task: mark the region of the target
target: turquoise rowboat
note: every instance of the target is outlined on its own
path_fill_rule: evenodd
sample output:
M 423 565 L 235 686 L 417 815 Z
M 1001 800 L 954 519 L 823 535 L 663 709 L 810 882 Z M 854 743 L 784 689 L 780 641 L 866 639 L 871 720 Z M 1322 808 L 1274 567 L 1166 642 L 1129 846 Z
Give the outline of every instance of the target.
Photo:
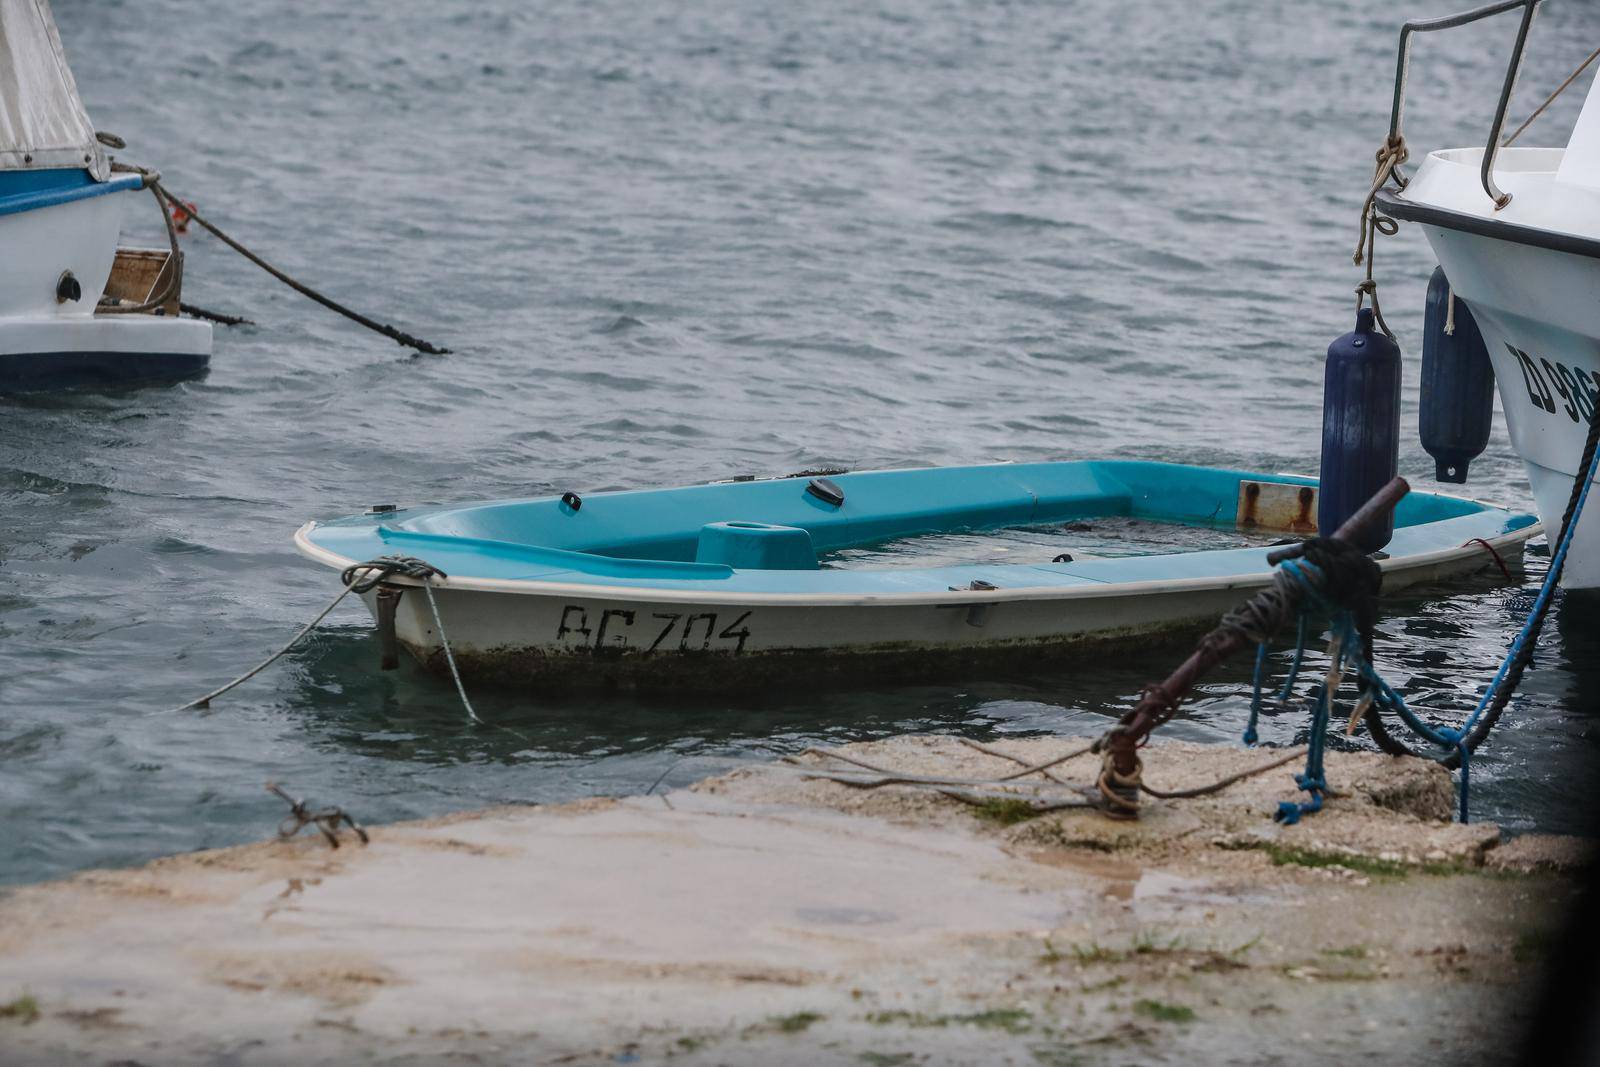
M 425 561 L 444 576 L 427 579 L 452 652 L 468 680 L 705 689 L 769 684 L 778 680 L 919 679 L 1051 658 L 1213 623 L 1219 614 L 1272 579 L 1267 555 L 1275 538 L 1314 534 L 1316 481 L 1308 478 L 1134 461 L 1076 461 L 849 473 L 830 478 L 793 478 L 409 508 L 380 505 L 364 514 L 303 526 L 294 537 L 300 552 L 335 569 L 396 554 Z M 1399 504 L 1393 538 L 1379 557 L 1388 589 L 1514 564 L 1540 527 L 1533 516 L 1466 499 L 1414 491 Z M 395 575 L 362 596 L 387 634 L 434 671 L 448 669 L 432 607 L 416 579 Z

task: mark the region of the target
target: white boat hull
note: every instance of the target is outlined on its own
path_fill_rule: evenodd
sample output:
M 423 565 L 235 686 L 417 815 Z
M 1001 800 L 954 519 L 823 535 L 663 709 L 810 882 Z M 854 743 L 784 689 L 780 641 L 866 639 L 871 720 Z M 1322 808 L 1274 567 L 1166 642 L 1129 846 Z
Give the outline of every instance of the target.
M 150 195 L 128 189 L 41 208 L 0 215 L 0 319 L 19 317 L 48 320 L 90 318 L 110 275 L 127 205 L 133 197 Z M 80 283 L 83 298 L 74 302 L 61 302 L 55 298 L 58 279 L 69 270 Z
M 212 326 L 207 322 L 170 315 L 95 313 L 115 260 L 125 208 L 131 197 L 145 194 L 129 188 L 0 215 L 0 392 L 127 386 L 194 376 L 206 371 L 212 349 Z M 69 273 L 79 286 L 79 299 L 57 299 L 57 285 Z
M 1511 198 L 1499 207 L 1485 194 L 1480 181 L 1483 148 L 1432 151 L 1402 192 L 1379 194 L 1380 211 L 1419 225 L 1436 254 L 1455 298 L 1466 302 L 1482 335 L 1494 368 L 1511 443 L 1524 462 L 1543 525 L 1553 539 L 1558 534 L 1573 488 L 1590 423 L 1600 408 L 1600 171 L 1589 157 L 1600 150 L 1600 95 L 1592 90 L 1583 121 L 1568 148 L 1502 148 L 1495 158 L 1495 180 Z M 1561 583 L 1568 590 L 1600 588 L 1600 505 L 1590 504 L 1574 532 Z
M 759 686 L 786 680 L 904 680 L 1015 661 L 1033 667 L 1125 643 L 1148 643 L 1155 635 L 1200 631 L 1272 579 L 1267 573 L 1228 579 L 1181 579 L 1086 587 L 954 592 L 908 602 L 906 598 L 768 596 L 700 596 L 691 600 L 667 590 L 613 590 L 614 596 L 597 596 L 595 586 L 564 587 L 553 583 L 438 582 L 433 593 L 453 653 L 465 675 L 477 680 L 505 683 L 600 684 L 680 690 Z M 1495 557 L 1481 544 L 1472 544 L 1384 561 L 1385 592 L 1486 570 L 1497 571 Z M 427 596 L 413 581 L 395 577 L 390 584 L 405 587 L 394 617 L 397 642 L 428 668 L 441 674 L 449 670 Z M 1536 524 L 1489 540 L 1491 548 L 1510 567 L 1520 562 L 1524 542 L 1540 531 Z M 311 557 L 338 564 L 306 539 L 307 527 L 297 537 L 297 546 Z M 375 592 L 362 598 L 378 619 Z
M 203 373 L 208 367 L 213 339 L 211 323 L 193 319 L 138 314 L 114 316 L 0 319 L 0 391 L 127 386 L 154 381 L 170 381 Z
M 1468 305 L 1489 349 L 1512 445 L 1525 464 L 1541 519 L 1553 538 L 1558 531 L 1570 497 L 1591 418 L 1600 404 L 1600 260 L 1432 226 L 1423 227 L 1456 296 Z M 1600 588 L 1600 506 L 1590 506 L 1582 516 L 1573 537 L 1561 583 L 1567 589 Z

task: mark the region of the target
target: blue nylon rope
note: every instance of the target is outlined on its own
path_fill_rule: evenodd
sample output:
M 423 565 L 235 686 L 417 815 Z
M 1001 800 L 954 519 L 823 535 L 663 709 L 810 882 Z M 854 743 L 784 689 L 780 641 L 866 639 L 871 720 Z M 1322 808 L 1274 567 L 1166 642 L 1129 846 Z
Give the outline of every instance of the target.
M 1280 703 L 1286 702 L 1291 695 L 1301 669 L 1308 636 L 1308 615 L 1302 611 L 1297 622 L 1297 634 L 1295 652 L 1288 674 L 1277 698 Z
M 1460 763 L 1458 802 L 1460 822 L 1469 822 L 1471 752 L 1466 741 L 1504 684 L 1512 663 L 1519 657 L 1552 596 L 1594 480 L 1600 473 L 1600 452 L 1596 454 L 1582 484 L 1571 521 L 1552 554 L 1551 563 L 1531 610 L 1474 710 L 1459 727 L 1436 727 L 1419 717 L 1365 656 L 1352 613 L 1329 604 L 1318 589 L 1322 575 L 1315 566 L 1300 560 L 1287 560 L 1279 566 L 1296 580 L 1304 594 L 1300 608 L 1294 659 L 1278 699 L 1287 700 L 1297 679 L 1307 644 L 1309 618 L 1318 612 L 1331 615 L 1331 631 L 1338 640 L 1340 660 L 1368 684 L 1378 709 L 1392 711 L 1410 730 L 1445 753 L 1456 752 Z M 1321 809 L 1326 783 L 1323 764 L 1326 736 L 1334 695 L 1320 686 L 1313 708 L 1306 771 L 1295 779 L 1301 788 L 1312 795 L 1306 802 L 1281 802 L 1274 818 L 1288 826 Z M 1258 651 L 1249 723 L 1245 735 L 1246 744 L 1254 744 L 1267 649 L 1264 643 Z
M 1314 706 L 1308 744 L 1306 771 L 1295 778 L 1299 788 L 1309 794 L 1309 800 L 1301 802 L 1285 801 L 1279 803 L 1274 819 L 1284 825 L 1293 825 L 1299 822 L 1302 816 L 1313 814 L 1321 810 L 1327 786 L 1323 761 L 1327 726 L 1330 718 L 1331 701 L 1325 686 L 1319 686 Z
M 1583 509 L 1597 473 L 1600 473 L 1600 450 L 1597 450 L 1584 481 L 1567 530 L 1552 555 L 1549 569 L 1528 619 L 1514 641 L 1479 704 L 1462 728 L 1462 734 L 1469 733 L 1491 702 L 1515 658 L 1519 655 L 1530 633 L 1534 619 L 1539 618 L 1547 602 L 1554 593 L 1556 581 L 1576 532 Z
M 1259 644 L 1255 662 L 1250 715 L 1241 740 L 1247 746 L 1255 746 L 1258 741 L 1257 727 L 1261 706 L 1262 688 L 1268 651 L 1268 644 L 1264 641 Z

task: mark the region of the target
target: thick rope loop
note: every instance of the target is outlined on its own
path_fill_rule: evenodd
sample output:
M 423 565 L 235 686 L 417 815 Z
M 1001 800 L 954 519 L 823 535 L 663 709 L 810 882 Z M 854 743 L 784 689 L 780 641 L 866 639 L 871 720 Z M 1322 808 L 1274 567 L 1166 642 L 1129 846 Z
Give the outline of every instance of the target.
M 1108 752 L 1103 759 L 1101 769 L 1095 782 L 1106 814 L 1124 816 L 1137 815 L 1140 807 L 1138 796 L 1142 783 L 1142 762 L 1136 758 L 1132 772 L 1127 774 L 1119 773 L 1115 766 L 1115 755 Z
M 397 575 L 421 581 L 434 577 L 449 578 L 445 572 L 418 558 L 399 554 L 377 558 L 345 568 L 341 575 L 341 582 L 352 592 L 361 595 L 371 591 L 390 578 Z M 358 579 L 357 575 L 364 573 L 368 576 Z
M 142 168 L 117 165 L 114 170 L 138 173 L 145 179 L 145 185 L 156 199 L 164 221 L 169 242 L 169 260 L 170 268 L 167 272 L 167 282 L 160 293 L 137 305 L 125 305 L 118 303 L 104 303 L 96 307 L 96 314 L 136 314 L 147 313 L 162 307 L 175 297 L 181 295 L 183 258 L 170 210 L 170 205 L 159 185 L 159 174 Z

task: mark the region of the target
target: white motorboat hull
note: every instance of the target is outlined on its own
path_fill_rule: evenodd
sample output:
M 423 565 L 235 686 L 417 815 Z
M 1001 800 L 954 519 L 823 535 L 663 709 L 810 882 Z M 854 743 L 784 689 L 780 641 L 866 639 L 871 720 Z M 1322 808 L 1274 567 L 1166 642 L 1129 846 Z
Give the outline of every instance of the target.
M 1434 227 L 1423 227 L 1457 296 L 1469 305 L 1489 350 L 1512 445 L 1524 462 L 1541 518 L 1553 536 L 1568 504 L 1589 424 L 1600 398 L 1600 261 Z M 1562 578 L 1566 588 L 1600 588 L 1600 507 L 1584 511 L 1574 535 Z
M 1590 422 L 1600 410 L 1600 244 L 1550 228 L 1593 213 L 1600 222 L 1600 195 L 1556 180 L 1563 153 L 1552 149 L 1502 150 L 1497 177 L 1514 196 L 1509 206 L 1497 214 L 1476 182 L 1481 150 L 1454 150 L 1433 153 L 1401 196 L 1388 196 L 1381 202 L 1385 212 L 1419 223 L 1448 279 L 1453 295 L 1467 304 L 1482 334 L 1493 366 L 1511 443 L 1525 465 L 1541 519 L 1552 537 L 1559 531 L 1572 491 Z M 1561 580 L 1566 589 L 1600 589 L 1600 505 L 1587 507 L 1574 533 Z

